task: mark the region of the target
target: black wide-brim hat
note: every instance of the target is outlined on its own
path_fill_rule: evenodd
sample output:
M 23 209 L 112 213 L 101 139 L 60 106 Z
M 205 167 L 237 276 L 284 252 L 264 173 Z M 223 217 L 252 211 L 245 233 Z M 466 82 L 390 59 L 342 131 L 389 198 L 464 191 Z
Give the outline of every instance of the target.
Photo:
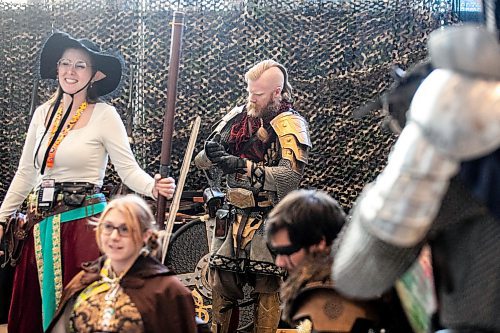
M 93 69 L 102 72 L 106 77 L 92 84 L 98 96 L 102 96 L 110 94 L 120 85 L 122 74 L 122 62 L 117 56 L 105 53 L 94 43 L 87 39 L 75 39 L 66 33 L 60 32 L 56 32 L 49 37 L 42 48 L 40 56 L 39 67 L 40 79 L 57 79 L 57 63 L 62 56 L 65 50 L 71 48 L 82 49 L 91 55 Z

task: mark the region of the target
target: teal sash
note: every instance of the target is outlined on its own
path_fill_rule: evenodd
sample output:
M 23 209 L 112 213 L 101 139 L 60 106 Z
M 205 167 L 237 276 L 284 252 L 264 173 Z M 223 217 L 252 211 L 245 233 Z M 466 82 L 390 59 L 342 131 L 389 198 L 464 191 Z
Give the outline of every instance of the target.
M 106 206 L 106 202 L 102 193 L 87 196 L 87 199 L 93 198 L 102 197 L 103 201 L 97 203 L 75 209 L 48 217 L 36 224 L 34 229 L 35 247 L 35 256 L 37 260 L 38 275 L 41 289 L 43 325 L 44 331 L 48 327 L 53 317 L 60 299 L 63 287 L 60 236 L 60 224 L 80 219 L 98 214 L 102 212 Z

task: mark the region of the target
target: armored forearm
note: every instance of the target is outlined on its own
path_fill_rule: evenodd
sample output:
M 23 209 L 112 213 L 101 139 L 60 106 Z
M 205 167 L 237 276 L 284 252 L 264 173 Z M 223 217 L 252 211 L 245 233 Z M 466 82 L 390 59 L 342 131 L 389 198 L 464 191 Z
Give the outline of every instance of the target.
M 419 127 L 411 123 L 406 126 L 396 144 L 389 158 L 388 165 L 379 176 L 374 184 L 365 190 L 355 209 L 354 215 L 367 230 L 388 243 L 403 247 L 410 247 L 422 240 L 438 212 L 442 198 L 447 190 L 450 178 L 458 171 L 458 162 L 441 153 L 423 136 Z
M 379 297 L 393 286 L 395 281 L 408 269 L 418 256 L 422 246 L 421 242 L 413 247 L 403 248 L 385 242 L 373 234 L 362 224 L 357 216 L 353 216 L 352 222 L 346 225 L 338 237 L 332 251 L 335 257 L 332 269 L 332 277 L 335 282 L 335 289 L 348 296 L 361 299 L 370 299 Z

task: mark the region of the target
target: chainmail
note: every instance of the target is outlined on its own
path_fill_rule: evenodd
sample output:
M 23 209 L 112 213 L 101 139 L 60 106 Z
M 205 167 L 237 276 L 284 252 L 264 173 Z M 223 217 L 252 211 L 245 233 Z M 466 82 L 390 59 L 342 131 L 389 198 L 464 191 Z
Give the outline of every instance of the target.
M 337 263 L 341 261 L 346 264 L 342 267 L 335 265 L 333 275 L 337 288 L 345 294 L 361 298 L 376 296 L 389 289 L 396 279 L 403 274 L 416 259 L 424 242 L 429 242 L 432 250 L 434 277 L 440 305 L 439 318 L 442 325 L 451 328 L 472 328 L 495 332 L 500 331 L 500 318 L 497 313 L 500 306 L 500 247 L 500 223 L 481 203 L 477 202 L 458 180 L 454 178 L 444 199 L 439 213 L 426 239 L 416 247 L 400 248 L 384 242 L 371 234 L 354 218 L 338 239 L 334 251 L 337 255 L 335 259 Z M 354 251 L 349 251 L 346 246 L 337 247 L 339 241 L 343 244 L 355 238 L 358 248 Z
M 277 201 L 282 200 L 284 196 L 297 188 L 293 185 L 299 183 L 302 176 L 296 172 L 291 172 L 291 161 L 283 159 L 279 163 L 278 167 L 273 169 L 273 174 L 275 179 L 277 192 Z

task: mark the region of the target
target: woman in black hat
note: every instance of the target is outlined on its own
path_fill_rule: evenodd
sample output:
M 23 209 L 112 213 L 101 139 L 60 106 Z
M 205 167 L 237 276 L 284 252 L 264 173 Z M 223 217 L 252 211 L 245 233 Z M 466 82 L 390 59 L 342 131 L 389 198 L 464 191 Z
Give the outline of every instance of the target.
M 88 218 L 101 213 L 106 205 L 105 198 L 100 191 L 109 157 L 123 182 L 134 191 L 155 198 L 160 194 L 171 198 L 176 185 L 172 178 L 154 179 L 143 171 L 137 163 L 131 150 L 123 123 L 115 108 L 105 103 L 97 102 L 97 98 L 111 93 L 121 84 L 122 64 L 119 58 L 101 52 L 99 47 L 88 40 L 77 40 L 64 33 L 53 33 L 43 46 L 40 57 L 40 75 L 42 79 L 57 79 L 59 86 L 55 96 L 35 110 L 27 135 L 18 169 L 0 208 L 0 221 L 4 221 L 28 198 L 29 208 L 24 228 L 27 232 L 25 244 L 19 253 L 9 253 L 10 263 L 17 263 L 8 326 L 9 332 L 41 332 L 50 322 L 64 286 L 79 272 L 81 263 L 96 259 L 99 255 L 93 228 L 88 222 Z M 0 240 L 7 224 L 0 224 Z M 11 229 L 19 226 L 8 225 Z

